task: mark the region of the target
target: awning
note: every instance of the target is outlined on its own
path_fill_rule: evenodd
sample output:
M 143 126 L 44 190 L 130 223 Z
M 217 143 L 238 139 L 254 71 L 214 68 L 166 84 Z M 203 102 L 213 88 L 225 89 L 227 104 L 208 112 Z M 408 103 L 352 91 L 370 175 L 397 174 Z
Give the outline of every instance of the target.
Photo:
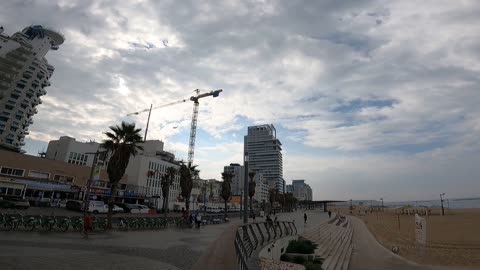
M 28 180 L 20 179 L 15 179 L 15 182 L 25 184 L 27 185 L 27 189 L 35 189 L 40 190 L 55 191 L 74 192 L 78 190 L 77 188 L 72 188 L 72 186 L 68 184 L 56 183 L 47 183 Z

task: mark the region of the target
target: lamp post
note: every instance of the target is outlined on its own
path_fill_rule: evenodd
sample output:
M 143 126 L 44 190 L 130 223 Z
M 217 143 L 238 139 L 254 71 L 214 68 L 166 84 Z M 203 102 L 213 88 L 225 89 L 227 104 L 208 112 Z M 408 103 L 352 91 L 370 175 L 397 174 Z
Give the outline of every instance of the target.
M 380 199 L 382 203 L 382 208 L 381 208 L 383 213 L 384 209 L 384 202 L 383 197 L 381 198 Z
M 440 193 L 441 206 L 442 216 L 444 216 L 444 206 L 443 204 L 444 200 L 442 196 L 445 196 L 445 193 Z
M 248 223 L 248 180 L 247 182 L 248 176 L 248 162 L 249 160 L 248 153 L 246 150 L 244 153 L 244 186 L 243 191 L 244 191 L 243 195 L 243 199 L 244 215 L 243 222 L 244 224 Z

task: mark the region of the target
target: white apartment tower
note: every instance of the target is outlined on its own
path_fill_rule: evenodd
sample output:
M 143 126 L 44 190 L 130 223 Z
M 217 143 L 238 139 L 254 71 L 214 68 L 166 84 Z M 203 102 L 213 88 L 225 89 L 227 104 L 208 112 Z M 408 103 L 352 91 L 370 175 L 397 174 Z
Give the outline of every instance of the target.
M 3 26 L 0 30 L 0 148 L 20 152 L 23 145 L 25 136 L 29 134 L 28 129 L 29 125 L 33 123 L 32 116 L 37 113 L 37 105 L 42 103 L 40 97 L 46 94 L 44 88 L 50 85 L 49 81 L 55 68 L 47 63 L 45 56 L 49 50 L 57 50 L 59 46 L 64 42 L 64 37 L 57 32 L 38 25 L 27 27 L 21 31 L 9 36 L 3 34 Z
M 285 182 L 283 178 L 283 164 L 281 142 L 276 136 L 276 128 L 270 124 L 268 125 L 248 126 L 248 133 L 244 138 L 244 152 L 248 153 L 249 167 L 249 171 L 255 171 L 253 172 L 261 173 L 268 183 L 271 188 L 276 188 L 279 192 L 284 193 L 285 189 Z

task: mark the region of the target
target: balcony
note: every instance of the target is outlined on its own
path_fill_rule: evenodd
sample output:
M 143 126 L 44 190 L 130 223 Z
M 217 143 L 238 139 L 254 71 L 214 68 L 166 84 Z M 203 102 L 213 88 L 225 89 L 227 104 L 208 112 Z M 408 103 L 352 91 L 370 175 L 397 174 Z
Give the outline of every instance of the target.
M 25 135 L 29 135 L 29 131 L 28 130 L 24 130 L 23 134 Z

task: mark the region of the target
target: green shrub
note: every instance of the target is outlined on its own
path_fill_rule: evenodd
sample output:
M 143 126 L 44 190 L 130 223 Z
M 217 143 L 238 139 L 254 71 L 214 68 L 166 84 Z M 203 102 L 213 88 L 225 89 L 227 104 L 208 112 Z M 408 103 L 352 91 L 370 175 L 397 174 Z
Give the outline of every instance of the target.
M 295 256 L 293 259 L 293 263 L 300 264 L 304 264 L 306 260 L 303 256 Z
M 317 264 L 312 262 L 306 262 L 308 263 L 304 264 L 305 268 L 305 270 L 322 270 L 321 264 Z
M 282 261 L 289 262 L 290 261 L 288 256 L 286 254 L 282 254 L 280 257 L 281 262 Z
M 290 241 L 286 251 L 288 253 L 310 254 L 314 253 L 315 249 L 318 245 L 308 240 L 293 240 L 291 241 Z

